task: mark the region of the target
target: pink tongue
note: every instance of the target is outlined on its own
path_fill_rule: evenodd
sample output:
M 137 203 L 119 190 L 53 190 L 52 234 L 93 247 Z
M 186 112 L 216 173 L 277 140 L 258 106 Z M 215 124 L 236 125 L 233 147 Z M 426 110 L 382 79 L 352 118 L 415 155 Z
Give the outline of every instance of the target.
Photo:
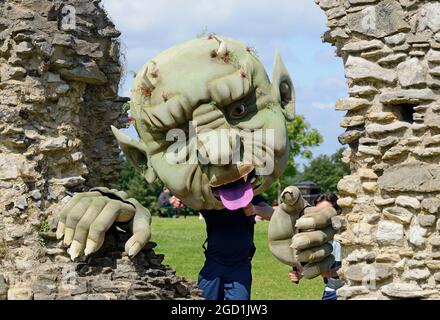
M 239 209 L 244 208 L 252 201 L 253 197 L 253 189 L 252 185 L 250 181 L 245 182 L 242 180 L 238 182 L 231 185 L 224 186 L 219 188 L 218 191 L 222 202 L 225 207 L 229 210 L 235 210 Z

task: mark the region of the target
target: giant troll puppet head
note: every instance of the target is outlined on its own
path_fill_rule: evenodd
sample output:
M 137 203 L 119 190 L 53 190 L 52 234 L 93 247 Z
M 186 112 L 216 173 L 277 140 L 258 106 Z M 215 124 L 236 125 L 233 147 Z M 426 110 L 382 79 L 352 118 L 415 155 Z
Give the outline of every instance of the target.
M 152 182 L 158 177 L 178 197 L 186 204 L 196 209 L 217 210 L 224 208 L 235 209 L 250 201 L 254 195 L 265 191 L 283 172 L 287 164 L 289 149 L 285 120 L 292 120 L 294 116 L 295 97 L 292 81 L 278 53 L 275 57 L 272 81 L 271 83 L 262 64 L 252 50 L 236 41 L 225 37 L 210 36 L 203 39 L 196 39 L 166 50 L 150 61 L 138 72 L 132 88 L 131 113 L 140 141 L 135 141 L 113 128 L 116 137 L 127 158 L 143 175 L 147 181 Z
M 252 200 L 253 196 L 266 190 L 283 172 L 288 160 L 289 146 L 285 120 L 292 120 L 294 116 L 294 96 L 293 85 L 280 57 L 276 55 L 273 76 L 271 84 L 262 65 L 252 51 L 234 40 L 211 36 L 206 39 L 193 40 L 165 51 L 145 65 L 137 75 L 133 85 L 131 111 L 141 141 L 135 141 L 113 128 L 115 134 L 125 154 L 150 183 L 158 177 L 178 197 L 186 204 L 196 209 L 236 209 L 244 207 Z M 133 235 L 125 244 L 126 251 L 131 257 L 140 252 L 150 238 L 151 214 L 136 199 L 129 198 L 125 192 L 95 187 L 88 192 L 76 194 L 61 212 L 56 235 L 67 244 L 72 260 L 84 253 L 88 255 L 98 250 L 104 242 L 106 232 L 114 222 L 130 223 Z M 269 225 L 269 244 L 271 251 L 278 260 L 290 266 L 304 267 L 303 275 L 307 278 L 313 278 L 330 269 L 334 261 L 330 242 L 335 232 L 331 221 L 337 212 L 332 208 L 308 208 L 297 187 L 288 187 L 282 192 L 279 206 L 275 209 Z

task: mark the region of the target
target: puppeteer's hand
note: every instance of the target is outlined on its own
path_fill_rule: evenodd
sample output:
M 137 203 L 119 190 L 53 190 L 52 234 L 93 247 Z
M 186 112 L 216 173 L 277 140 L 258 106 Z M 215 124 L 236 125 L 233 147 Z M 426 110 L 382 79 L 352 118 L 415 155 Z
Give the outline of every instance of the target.
M 243 209 L 246 216 L 251 216 L 255 215 L 255 209 L 254 205 L 250 203 L 250 204 Z
M 104 242 L 106 232 L 115 222 L 130 223 L 133 236 L 125 244 L 125 251 L 131 256 L 135 256 L 147 243 L 151 236 L 150 228 L 151 222 L 151 216 L 149 211 L 136 200 L 132 198 L 129 199 L 125 192 L 113 189 L 101 188 L 94 188 L 88 192 L 76 194 L 67 204 L 62 211 L 58 225 L 56 234 L 58 239 L 64 238 L 64 244 L 71 247 L 67 250 L 73 260 L 83 254 L 88 255 L 99 250 Z
M 302 277 L 301 273 L 297 271 L 292 271 L 289 273 L 289 277 L 292 283 L 297 284 L 298 284 Z
M 296 267 L 301 265 L 305 266 L 302 274 L 305 278 L 310 279 L 318 276 L 324 272 L 329 271 L 334 261 L 332 253 L 333 247 L 328 242 L 332 240 L 336 232 L 332 225 L 332 217 L 337 215 L 336 211 L 332 207 L 319 209 L 312 207 L 308 207 L 307 203 L 302 197 L 298 188 L 294 187 L 287 187 L 281 195 L 281 202 L 275 211 L 269 225 L 269 246 L 274 256 L 282 262 L 290 266 Z M 303 211 L 303 216 L 299 216 Z

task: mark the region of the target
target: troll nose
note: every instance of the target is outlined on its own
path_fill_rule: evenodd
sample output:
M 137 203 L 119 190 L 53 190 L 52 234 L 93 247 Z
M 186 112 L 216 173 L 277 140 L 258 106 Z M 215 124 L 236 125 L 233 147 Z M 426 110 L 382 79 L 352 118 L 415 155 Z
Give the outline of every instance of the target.
M 237 144 L 239 144 L 239 139 L 238 132 L 232 128 L 227 121 L 222 111 L 221 111 L 214 105 L 210 104 L 206 104 L 198 107 L 193 113 L 193 122 L 197 138 L 197 150 L 202 159 L 198 159 L 204 164 L 209 164 L 221 166 L 231 164 L 237 150 Z
M 239 139 L 230 129 L 219 129 L 215 130 L 212 130 L 200 133 L 198 136 L 198 148 L 199 154 L 203 157 L 202 162 L 205 160 L 205 164 L 210 164 L 218 166 L 223 166 L 227 165 L 232 164 L 234 159 L 238 152 L 237 147 Z

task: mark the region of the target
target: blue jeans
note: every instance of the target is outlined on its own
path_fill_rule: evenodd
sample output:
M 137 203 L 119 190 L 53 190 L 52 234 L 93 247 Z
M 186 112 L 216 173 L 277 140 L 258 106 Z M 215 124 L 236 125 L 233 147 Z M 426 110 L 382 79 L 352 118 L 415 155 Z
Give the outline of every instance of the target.
M 323 300 L 337 300 L 337 295 L 336 290 L 334 291 L 324 291 L 324 293 L 322 299 Z
M 198 283 L 199 288 L 203 291 L 203 297 L 207 300 L 250 300 L 251 286 L 252 282 L 251 265 L 250 261 L 241 262 L 231 266 L 225 266 L 213 261 L 207 260 L 199 274 Z

